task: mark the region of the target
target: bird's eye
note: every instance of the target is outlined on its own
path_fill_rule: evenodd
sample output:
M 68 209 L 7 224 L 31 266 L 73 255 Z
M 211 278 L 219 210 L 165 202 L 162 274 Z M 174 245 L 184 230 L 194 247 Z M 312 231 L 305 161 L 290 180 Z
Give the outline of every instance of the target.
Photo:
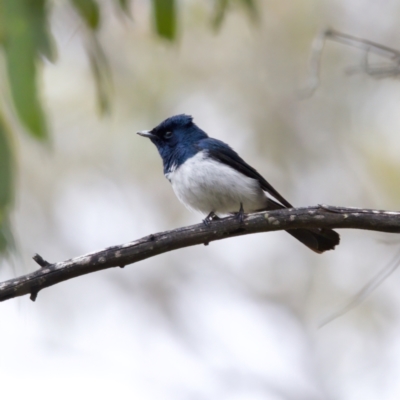
M 164 136 L 167 140 L 168 139 L 172 137 L 172 133 L 173 132 L 169 131 L 165 133 Z

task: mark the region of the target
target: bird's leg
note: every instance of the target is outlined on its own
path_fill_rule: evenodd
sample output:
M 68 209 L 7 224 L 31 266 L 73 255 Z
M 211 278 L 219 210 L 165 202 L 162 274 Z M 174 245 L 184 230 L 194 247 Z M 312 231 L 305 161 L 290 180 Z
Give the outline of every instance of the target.
M 221 219 L 213 212 L 215 211 L 211 211 L 206 217 L 203 221 L 204 225 L 209 226 L 212 220 L 214 220 Z
M 237 212 L 235 217 L 239 222 L 241 224 L 242 224 L 244 219 L 244 212 L 243 205 L 244 204 L 240 203 L 240 208 L 238 214 Z

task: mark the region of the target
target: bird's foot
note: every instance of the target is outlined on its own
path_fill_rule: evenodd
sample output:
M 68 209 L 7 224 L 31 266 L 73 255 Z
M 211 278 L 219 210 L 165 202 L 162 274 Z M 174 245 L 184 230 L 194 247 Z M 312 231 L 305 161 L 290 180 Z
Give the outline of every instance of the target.
M 211 222 L 211 221 L 220 219 L 212 210 L 206 217 L 203 221 L 204 225 L 209 226 Z
M 236 213 L 235 217 L 239 222 L 241 225 L 244 221 L 244 216 L 245 212 L 244 214 L 243 204 L 241 202 L 240 204 L 240 208 L 238 213 Z

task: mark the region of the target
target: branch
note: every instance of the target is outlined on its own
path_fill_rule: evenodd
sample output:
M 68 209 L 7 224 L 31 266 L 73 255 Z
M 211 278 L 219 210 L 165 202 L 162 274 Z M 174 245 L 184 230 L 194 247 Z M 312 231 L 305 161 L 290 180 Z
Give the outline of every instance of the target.
M 305 87 L 301 92 L 302 97 L 310 97 L 319 86 L 320 78 L 320 67 L 322 55 L 326 40 L 333 41 L 365 51 L 365 58 L 362 64 L 357 67 L 348 69 L 348 73 L 363 72 L 375 78 L 397 77 L 400 73 L 400 51 L 368 40 L 343 33 L 330 29 L 319 32 L 312 44 L 310 60 L 308 81 Z M 370 52 L 392 61 L 388 64 L 372 64 L 368 61 Z
M 202 244 L 207 245 L 213 241 L 225 239 L 232 237 L 256 233 L 301 228 L 344 228 L 368 230 L 395 233 L 400 233 L 400 212 L 371 210 L 365 209 L 338 207 L 320 205 L 313 207 L 284 209 L 245 215 L 243 223 L 239 222 L 234 216 L 214 221 L 208 226 L 201 224 L 180 228 L 174 230 L 153 234 L 132 242 L 91 253 L 61 262 L 49 263 L 37 254 L 32 258 L 42 267 L 37 271 L 0 283 L 0 302 L 16 297 L 30 294 L 31 300 L 35 301 L 39 291 L 45 288 L 78 276 L 114 267 L 121 267 L 164 253 L 181 248 Z

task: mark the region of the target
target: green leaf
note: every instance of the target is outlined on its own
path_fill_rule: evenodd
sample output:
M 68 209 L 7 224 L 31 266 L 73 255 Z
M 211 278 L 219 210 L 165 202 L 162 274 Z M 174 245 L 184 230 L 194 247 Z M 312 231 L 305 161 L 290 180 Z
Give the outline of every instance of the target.
M 4 121 L 0 115 L 0 252 L 4 252 L 9 245 L 13 243 L 10 225 L 8 215 L 13 198 L 13 193 L 14 187 L 13 183 L 14 173 L 14 165 L 13 156 L 9 133 Z
M 38 97 L 38 93 L 36 81 L 37 47 L 37 36 L 36 40 L 33 31 L 32 15 L 30 11 L 33 6 L 30 1 L 20 0 L 0 0 L 0 24 L 2 28 L 2 36 L 10 87 L 13 100 L 16 111 L 21 121 L 27 128 L 32 135 L 37 138 L 42 139 L 47 138 L 47 129 L 43 112 Z M 32 0 L 33 3 L 39 6 L 42 1 Z
M 234 2 L 239 3 L 246 8 L 251 17 L 255 20 L 257 20 L 258 16 L 256 4 L 256 0 L 215 0 L 215 10 L 214 15 L 212 20 L 214 28 L 218 29 L 220 28 L 225 17 L 228 9 Z
M 130 15 L 130 5 L 129 7 L 130 1 L 128 0 L 117 0 L 121 9 L 125 14 Z
M 153 10 L 155 23 L 157 32 L 160 36 L 165 38 L 169 40 L 174 40 L 176 35 L 176 6 L 174 0 L 153 0 Z
M 248 12 L 249 12 L 250 16 L 256 20 L 260 17 L 259 16 L 255 0 L 241 0 L 242 4 L 246 7 Z
M 91 44 L 88 50 L 90 64 L 95 81 L 98 101 L 100 112 L 101 114 L 105 114 L 110 112 L 110 96 L 112 85 L 111 74 L 107 59 L 96 37 L 93 34 L 91 37 Z
M 111 75 L 107 59 L 99 42 L 98 41 L 94 31 L 99 27 L 100 21 L 100 14 L 97 2 L 93 0 L 71 0 L 72 3 L 86 22 L 91 31 L 88 32 L 88 37 L 89 41 L 87 51 L 93 75 L 95 80 L 98 102 L 101 114 L 109 113 L 110 107 Z M 126 2 L 120 1 L 121 6 Z
M 229 2 L 229 0 L 216 0 L 215 10 L 212 22 L 215 29 L 219 29 L 225 17 Z
M 5 254 L 7 254 L 7 251 L 12 249 L 15 247 L 14 240 L 11 229 L 11 225 L 9 220 L 7 216 L 0 223 L 0 253 Z
M 37 51 L 46 57 L 49 61 L 54 62 L 56 61 L 56 52 L 53 37 L 49 29 L 48 22 L 48 8 L 45 0 L 29 0 L 27 4 L 33 38 Z
M 90 29 L 95 30 L 99 27 L 100 21 L 100 12 L 99 7 L 96 1 L 92 0 L 70 0 L 78 12 L 84 20 Z
M 1 215 L 5 214 L 2 211 L 12 202 L 13 196 L 12 194 L 13 190 L 13 160 L 12 149 L 10 143 L 10 138 L 4 122 L 0 116 L 0 222 L 1 220 Z

